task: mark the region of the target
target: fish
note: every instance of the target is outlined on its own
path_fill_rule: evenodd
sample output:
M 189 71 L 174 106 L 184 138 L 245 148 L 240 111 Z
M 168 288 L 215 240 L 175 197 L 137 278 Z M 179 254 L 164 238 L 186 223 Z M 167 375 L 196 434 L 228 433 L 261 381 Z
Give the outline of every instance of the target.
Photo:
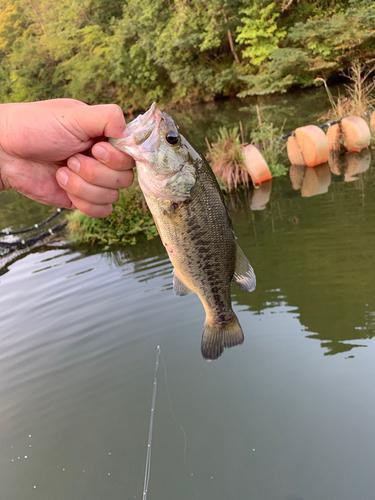
M 201 341 L 201 354 L 207 360 L 214 360 L 220 357 L 225 349 L 244 343 L 244 334 L 231 305 L 231 282 L 250 292 L 255 289 L 256 279 L 252 266 L 237 242 L 227 204 L 213 171 L 204 157 L 198 153 L 179 131 L 171 116 L 161 111 L 154 102 L 149 110 L 128 123 L 123 139 L 108 139 L 112 145 L 133 157 L 136 163 L 139 184 L 155 222 L 158 231 L 173 267 L 173 288 L 176 295 L 183 296 L 195 292 L 203 304 L 206 314 Z

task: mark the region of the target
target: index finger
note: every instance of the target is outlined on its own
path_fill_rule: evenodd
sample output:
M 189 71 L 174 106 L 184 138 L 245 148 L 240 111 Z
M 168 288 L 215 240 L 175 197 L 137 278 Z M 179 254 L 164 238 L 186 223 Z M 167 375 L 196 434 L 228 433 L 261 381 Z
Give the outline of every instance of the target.
M 127 170 L 131 169 L 135 167 L 135 162 L 133 158 L 127 154 L 117 149 L 108 142 L 97 142 L 92 148 L 92 154 L 96 159 L 110 168 L 117 171 Z

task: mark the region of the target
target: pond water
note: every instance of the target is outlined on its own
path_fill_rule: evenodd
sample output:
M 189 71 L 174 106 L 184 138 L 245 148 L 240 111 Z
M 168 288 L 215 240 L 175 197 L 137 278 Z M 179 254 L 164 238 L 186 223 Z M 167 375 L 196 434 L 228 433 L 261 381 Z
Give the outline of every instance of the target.
M 257 289 L 251 294 L 233 286 L 233 303 L 246 337 L 243 345 L 226 351 L 218 361 L 206 363 L 200 355 L 200 337 L 205 313 L 197 296 L 175 297 L 172 290 L 171 266 L 159 239 L 106 252 L 94 247 L 73 247 L 59 242 L 4 262 L 0 272 L 0 500 L 104 500 L 141 499 L 144 477 L 157 345 L 160 349 L 148 500 L 368 500 L 374 497 L 375 420 L 375 291 L 375 194 L 374 161 L 368 151 L 359 157 L 343 158 L 341 168 L 318 167 L 307 171 L 294 169 L 291 176 L 228 198 L 238 240 L 257 273 Z M 29 226 L 49 214 L 52 210 L 13 193 L 0 193 L 0 228 Z M 286 132 L 323 114 L 327 106 L 319 93 L 292 94 L 281 99 L 279 123 L 288 115 Z M 212 112 L 216 117 L 208 133 L 220 125 L 219 109 L 227 126 L 235 123 L 245 107 L 242 100 L 209 105 L 201 114 L 202 127 Z M 278 115 L 276 98 L 262 102 Z M 187 130 L 195 112 L 185 116 Z M 245 126 L 251 127 L 252 114 Z

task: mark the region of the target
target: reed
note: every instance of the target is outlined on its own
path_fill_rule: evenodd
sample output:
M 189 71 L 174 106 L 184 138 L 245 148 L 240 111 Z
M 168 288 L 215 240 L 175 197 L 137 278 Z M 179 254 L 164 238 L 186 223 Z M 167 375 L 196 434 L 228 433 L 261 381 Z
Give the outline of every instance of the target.
M 238 188 L 242 185 L 250 186 L 251 179 L 245 167 L 242 151 L 242 148 L 245 144 L 243 135 L 242 126 L 236 127 L 229 129 L 225 127 L 221 127 L 215 143 L 210 144 L 206 137 L 206 142 L 208 146 L 208 151 L 207 158 L 221 186 L 231 191 Z
M 329 89 L 326 81 L 322 78 L 315 78 L 316 82 L 320 81 L 323 82 L 331 107 L 328 113 L 318 120 L 326 121 L 337 120 L 346 116 L 352 115 L 365 116 L 365 113 L 375 106 L 375 97 L 373 93 L 375 88 L 375 80 L 370 78 L 375 70 L 375 65 L 369 66 L 369 64 L 362 64 L 357 61 L 355 61 L 347 72 L 342 74 L 348 79 L 350 83 L 344 85 L 346 95 L 341 95 L 334 97 Z

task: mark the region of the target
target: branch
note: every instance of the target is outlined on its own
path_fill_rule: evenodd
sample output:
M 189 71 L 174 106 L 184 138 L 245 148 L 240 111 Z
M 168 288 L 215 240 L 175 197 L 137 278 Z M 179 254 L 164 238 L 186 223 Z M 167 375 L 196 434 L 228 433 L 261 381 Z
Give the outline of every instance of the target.
M 33 0 L 28 0 L 28 1 L 32 8 L 39 22 L 46 37 L 48 38 L 48 36 L 45 27 L 39 14 L 37 10 L 32 1 Z
M 282 12 L 283 12 L 289 9 L 292 4 L 294 0 L 289 0 L 286 5 L 285 4 L 282 8 Z

